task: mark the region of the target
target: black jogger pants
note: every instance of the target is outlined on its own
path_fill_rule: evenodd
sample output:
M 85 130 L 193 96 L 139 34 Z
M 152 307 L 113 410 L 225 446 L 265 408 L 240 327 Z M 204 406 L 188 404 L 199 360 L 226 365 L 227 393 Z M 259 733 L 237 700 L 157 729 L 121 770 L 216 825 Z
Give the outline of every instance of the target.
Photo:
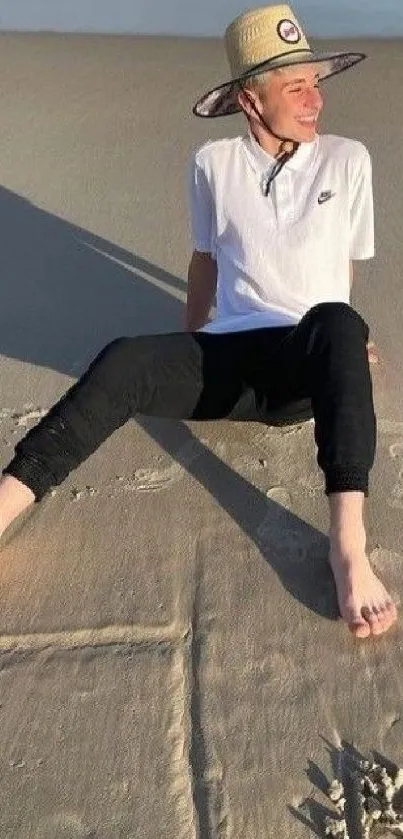
M 368 478 L 375 456 L 376 428 L 370 372 L 366 348 L 369 332 L 367 324 L 351 306 L 343 303 L 323 303 L 311 308 L 296 326 L 267 328 L 225 334 L 197 333 L 177 333 L 117 339 L 103 349 L 83 376 L 33 429 L 17 444 L 13 460 L 4 470 L 27 485 L 39 501 L 52 486 L 57 485 L 119 427 L 136 414 L 197 420 L 225 418 L 258 419 L 269 424 L 273 415 L 277 416 L 302 400 L 310 407 L 314 418 L 318 463 L 326 477 L 326 494 L 357 489 L 368 495 Z M 246 394 L 251 398 L 246 416 L 238 417 L 237 411 Z

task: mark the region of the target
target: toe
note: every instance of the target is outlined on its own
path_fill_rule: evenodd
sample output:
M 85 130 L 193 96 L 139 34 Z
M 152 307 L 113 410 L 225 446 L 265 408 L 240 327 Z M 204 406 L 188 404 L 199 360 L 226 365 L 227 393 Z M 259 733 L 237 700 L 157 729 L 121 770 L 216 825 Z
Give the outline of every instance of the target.
M 363 619 L 367 622 L 369 626 L 370 634 L 375 635 L 379 635 L 383 631 L 381 622 L 378 615 L 379 611 L 377 607 L 373 606 L 363 606 L 361 610 L 361 614 Z
M 382 624 L 376 616 L 376 619 L 370 622 L 370 624 L 371 634 L 375 637 L 381 635 L 385 630 Z
M 385 630 L 384 629 L 384 622 L 382 616 L 381 610 L 374 606 L 369 613 L 368 618 L 368 622 L 370 626 L 371 633 L 375 636 L 382 634 Z
M 358 616 L 349 621 L 349 629 L 352 634 L 359 638 L 365 638 L 369 636 L 371 632 L 370 625 L 363 617 Z
M 393 603 L 389 603 L 388 605 L 383 605 L 379 608 L 375 607 L 372 609 L 368 619 L 371 629 L 371 633 L 376 636 L 385 633 L 395 621 L 397 616 L 396 609 Z
M 391 617 L 389 614 L 388 610 L 384 607 L 383 606 L 378 615 L 379 621 L 379 622 L 383 633 L 387 630 L 390 625 L 391 621 Z

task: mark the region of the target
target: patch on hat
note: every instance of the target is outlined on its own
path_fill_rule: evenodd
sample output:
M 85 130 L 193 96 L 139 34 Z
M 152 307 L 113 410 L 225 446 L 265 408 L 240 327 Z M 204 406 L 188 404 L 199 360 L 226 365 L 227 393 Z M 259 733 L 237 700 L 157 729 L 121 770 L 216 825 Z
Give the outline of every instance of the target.
M 284 42 L 293 44 L 298 43 L 301 39 L 301 33 L 299 29 L 296 24 L 292 21 L 288 19 L 282 19 L 279 23 L 277 27 L 277 31 L 279 36 Z

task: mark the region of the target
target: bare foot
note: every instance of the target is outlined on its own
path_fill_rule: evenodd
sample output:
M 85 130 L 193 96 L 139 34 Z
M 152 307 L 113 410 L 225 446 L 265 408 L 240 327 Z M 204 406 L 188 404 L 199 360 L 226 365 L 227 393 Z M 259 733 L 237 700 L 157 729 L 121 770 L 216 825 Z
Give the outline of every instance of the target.
M 390 596 L 371 568 L 365 551 L 346 552 L 332 546 L 330 552 L 329 559 L 335 580 L 340 612 L 342 617 L 346 622 L 350 630 L 356 637 L 363 638 L 373 635 L 379 635 L 387 631 L 397 619 L 397 610 Z

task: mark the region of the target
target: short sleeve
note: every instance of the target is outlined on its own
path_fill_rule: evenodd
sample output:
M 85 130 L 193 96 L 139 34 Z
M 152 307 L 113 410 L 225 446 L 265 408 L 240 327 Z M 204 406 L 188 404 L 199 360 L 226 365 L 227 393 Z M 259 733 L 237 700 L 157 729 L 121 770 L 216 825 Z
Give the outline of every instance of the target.
M 373 200 L 372 167 L 370 155 L 367 149 L 363 146 L 363 153 L 360 160 L 355 163 L 351 178 L 350 189 L 350 259 L 355 260 L 369 259 L 375 255 L 374 234 L 374 211 Z
M 189 206 L 192 240 L 194 249 L 202 252 L 211 253 L 215 259 L 216 254 L 216 233 L 215 208 L 211 189 L 205 172 L 197 158 L 197 153 L 192 158 L 189 173 Z

